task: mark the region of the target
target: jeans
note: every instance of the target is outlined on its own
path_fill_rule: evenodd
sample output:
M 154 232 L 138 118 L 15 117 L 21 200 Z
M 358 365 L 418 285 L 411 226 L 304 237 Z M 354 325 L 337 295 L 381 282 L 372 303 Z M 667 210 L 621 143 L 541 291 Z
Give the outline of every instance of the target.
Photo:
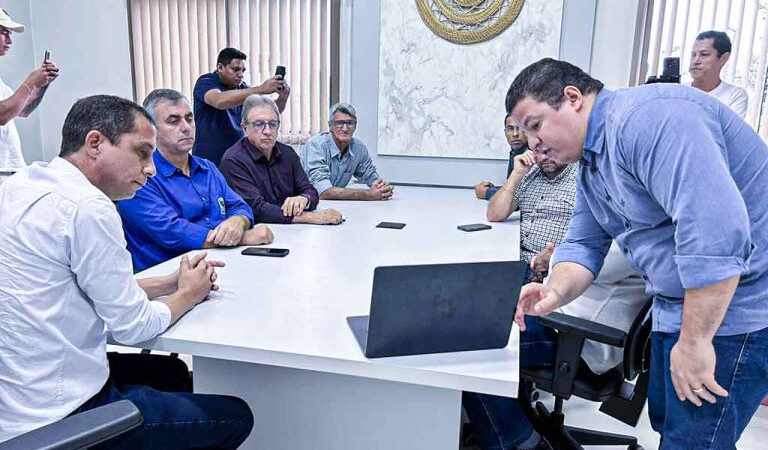
M 464 392 L 462 396 L 462 403 L 469 419 L 474 428 L 478 442 L 483 450 L 509 450 L 524 442 L 532 435 L 533 429 L 522 408 L 520 401 L 530 401 L 529 394 L 521 384 L 518 399 L 478 393 Z M 536 317 L 526 316 L 525 320 L 527 331 L 520 334 L 520 364 L 524 367 L 553 365 L 556 351 L 557 334 L 553 329 L 545 327 L 539 324 Z
M 679 333 L 652 332 L 652 352 L 650 382 L 648 395 L 649 411 L 652 428 L 660 434 L 662 439 L 660 450 L 681 449 L 736 449 L 735 444 L 757 409 L 761 401 L 768 393 L 768 327 L 756 332 L 730 336 L 716 336 L 713 341 L 716 357 L 715 377 L 718 384 L 728 391 L 729 395 L 724 398 L 718 396 L 715 405 L 704 401 L 700 408 L 687 401 L 680 401 L 675 393 L 670 374 L 670 351 L 679 338 Z
M 131 400 L 141 413 L 144 420 L 139 427 L 91 448 L 102 449 L 235 449 L 250 435 L 254 420 L 251 410 L 243 400 L 232 396 L 204 394 L 195 394 L 185 391 L 189 389 L 189 372 L 183 361 L 166 356 L 129 354 L 125 355 L 109 354 L 110 376 L 102 390 L 71 414 L 74 414 L 124 399 Z

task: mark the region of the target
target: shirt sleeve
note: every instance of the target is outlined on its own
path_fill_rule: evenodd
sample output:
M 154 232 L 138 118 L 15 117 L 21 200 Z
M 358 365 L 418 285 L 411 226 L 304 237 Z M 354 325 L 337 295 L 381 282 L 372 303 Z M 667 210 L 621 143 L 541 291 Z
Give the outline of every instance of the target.
M 299 157 L 292 151 L 291 160 L 294 183 L 299 194 L 305 196 L 309 199 L 309 203 L 307 210 L 312 211 L 317 208 L 319 201 L 319 195 L 317 191 L 310 182 L 303 168 Z
M 170 309 L 163 303 L 149 300 L 133 276 L 131 258 L 127 250 L 119 217 L 112 204 L 106 199 L 96 199 L 90 198 L 87 205 L 79 205 L 73 224 L 72 237 L 70 244 L 72 270 L 75 274 L 78 285 L 92 302 L 96 314 L 102 319 L 113 336 L 118 342 L 130 345 L 154 338 L 169 326 L 171 318 Z
M 572 262 L 580 265 L 591 271 L 594 278 L 597 278 L 602 268 L 604 260 L 611 243 L 611 237 L 597 221 L 589 208 L 580 185 L 577 185 L 575 204 L 566 236 L 562 243 L 556 247 L 551 264 L 553 266 L 561 262 Z
M 118 202 L 118 208 L 126 227 L 136 234 L 142 241 L 153 242 L 162 247 L 180 254 L 195 249 L 201 249 L 210 230 L 204 226 L 196 224 L 184 218 L 172 207 L 168 203 L 151 180 L 130 199 Z
M 207 92 L 214 89 L 216 90 L 220 90 L 220 86 L 210 77 L 206 76 L 201 76 L 198 80 L 195 85 L 194 90 L 194 96 L 195 100 L 200 102 L 204 102 L 204 97 Z
M 745 119 L 748 107 L 748 96 L 746 90 L 741 88 L 737 88 L 733 97 L 729 105 L 728 106 L 734 111 L 743 119 Z
M 309 140 L 303 145 L 301 150 L 302 156 L 301 160 L 303 168 L 307 175 L 309 181 L 315 188 L 319 195 L 333 186 L 331 181 L 330 170 L 323 150 L 319 144 L 314 140 Z
M 372 160 L 365 144 L 360 143 L 359 149 L 355 149 L 362 155 L 360 161 L 355 169 L 354 175 L 357 180 L 364 182 L 367 186 L 371 187 L 380 177 Z
M 708 286 L 740 274 L 747 270 L 752 250 L 749 219 L 745 203 L 738 188 L 729 171 L 725 141 L 717 114 L 692 101 L 658 100 L 640 106 L 621 124 L 619 147 L 620 164 L 626 164 L 629 171 L 635 175 L 670 218 L 674 228 L 675 250 L 674 256 L 682 286 L 686 289 Z
M 254 224 L 254 216 L 252 208 L 247 204 L 243 198 L 228 185 L 226 180 L 218 168 L 211 164 L 209 170 L 211 170 L 222 191 L 226 207 L 227 215 L 227 219 L 239 215 L 248 218 L 251 228 Z
M 229 185 L 252 208 L 254 221 L 258 223 L 292 223 L 293 217 L 283 215 L 282 210 L 279 206 L 272 204 L 265 200 L 255 182 L 244 165 L 239 161 L 233 158 L 226 158 L 225 156 L 220 165 L 220 170 Z

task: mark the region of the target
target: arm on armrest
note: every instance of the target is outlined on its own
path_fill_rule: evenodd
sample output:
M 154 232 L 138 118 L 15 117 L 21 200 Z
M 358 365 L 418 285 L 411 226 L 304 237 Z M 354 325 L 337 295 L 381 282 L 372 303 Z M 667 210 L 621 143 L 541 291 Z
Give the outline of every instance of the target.
M 626 333 L 615 328 L 587 320 L 555 312 L 548 315 L 538 318 L 538 322 L 543 325 L 565 334 L 577 336 L 617 347 L 623 347 L 627 337 Z
M 78 449 L 93 446 L 132 429 L 140 425 L 143 419 L 139 411 L 134 404 L 127 400 L 123 400 L 109 404 L 68 417 L 56 422 L 24 434 L 0 444 L 0 450 L 19 450 L 40 449 L 53 450 Z

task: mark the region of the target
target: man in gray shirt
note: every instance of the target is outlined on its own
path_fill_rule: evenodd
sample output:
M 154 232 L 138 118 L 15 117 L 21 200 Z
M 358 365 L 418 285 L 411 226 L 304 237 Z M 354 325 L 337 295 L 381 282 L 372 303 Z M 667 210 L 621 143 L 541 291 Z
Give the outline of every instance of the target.
M 347 103 L 337 103 L 330 108 L 328 125 L 331 132 L 322 133 L 313 137 L 302 146 L 300 153 L 301 163 L 310 181 L 323 199 L 336 200 L 387 200 L 392 197 L 393 187 L 380 177 L 366 147 L 360 140 L 353 137 L 357 123 L 356 111 L 353 106 Z M 357 181 L 365 183 L 370 189 L 346 188 L 354 174 Z

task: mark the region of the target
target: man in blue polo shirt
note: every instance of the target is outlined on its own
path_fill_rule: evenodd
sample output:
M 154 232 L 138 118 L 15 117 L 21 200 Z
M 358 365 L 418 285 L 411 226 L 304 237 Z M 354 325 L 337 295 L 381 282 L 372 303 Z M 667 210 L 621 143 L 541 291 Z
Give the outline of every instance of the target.
M 268 79 L 259 86 L 251 87 L 243 81 L 246 65 L 246 55 L 238 50 L 230 47 L 222 49 L 218 56 L 216 71 L 200 76 L 195 84 L 193 93 L 194 103 L 194 119 L 199 131 L 192 152 L 196 156 L 207 159 L 218 166 L 225 151 L 244 136 L 241 124 L 241 116 L 242 104 L 247 97 L 253 94 L 268 94 L 279 93 L 276 102 L 281 113 L 285 108 L 290 92 L 290 87 L 281 76 L 275 76 Z
M 135 271 L 140 271 L 190 250 L 222 246 L 255 245 L 270 243 L 273 239 L 271 231 L 264 224 L 252 229 L 253 215 L 251 208 L 227 184 L 219 170 L 209 161 L 190 155 L 189 151 L 195 139 L 195 123 L 189 102 L 183 94 L 168 88 L 151 91 L 142 105 L 157 123 L 157 149 L 152 156 L 157 172 L 132 199 L 120 201 L 117 206 L 121 216 L 129 251 L 132 256 Z
M 548 285 L 530 283 L 521 291 L 516 320 L 524 331 L 524 315 L 545 315 L 575 298 L 592 283 L 614 238 L 632 267 L 643 276 L 648 294 L 654 295 L 651 373 L 648 396 L 651 425 L 662 437 L 661 449 L 732 449 L 768 391 L 768 236 L 768 145 L 733 111 L 708 94 L 687 86 L 660 84 L 610 91 L 575 65 L 547 58 L 524 69 L 510 86 L 505 105 L 526 134 L 531 149 L 566 163 L 580 161 L 575 208 L 565 240 L 555 251 Z

